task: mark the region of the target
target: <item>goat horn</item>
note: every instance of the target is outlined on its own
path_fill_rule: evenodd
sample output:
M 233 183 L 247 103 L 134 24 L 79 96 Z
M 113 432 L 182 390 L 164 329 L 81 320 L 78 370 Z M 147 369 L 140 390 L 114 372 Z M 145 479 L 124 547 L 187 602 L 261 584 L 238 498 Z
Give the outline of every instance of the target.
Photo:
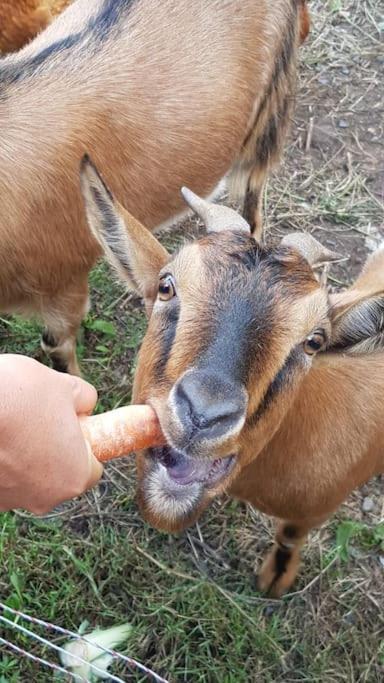
M 203 221 L 208 232 L 219 232 L 228 230 L 235 231 L 241 231 L 250 233 L 250 225 L 236 211 L 228 207 L 211 203 L 201 198 L 184 186 L 181 190 L 184 199 L 188 205 Z
M 344 258 L 339 254 L 330 250 L 324 246 L 311 235 L 309 233 L 297 232 L 285 236 L 281 241 L 282 246 L 293 248 L 305 258 L 311 266 L 318 266 L 324 263 L 341 260 Z

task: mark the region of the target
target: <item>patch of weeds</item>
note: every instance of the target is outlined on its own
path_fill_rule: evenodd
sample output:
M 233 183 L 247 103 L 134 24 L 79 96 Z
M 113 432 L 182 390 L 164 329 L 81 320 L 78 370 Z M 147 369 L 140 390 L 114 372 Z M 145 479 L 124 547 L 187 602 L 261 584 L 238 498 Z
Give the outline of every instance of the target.
M 20 683 L 19 673 L 19 661 L 11 656 L 4 654 L 0 656 L 0 683 Z
M 41 326 L 38 322 L 24 319 L 16 316 L 14 317 L 0 317 L 0 353 L 16 353 L 28 355 L 34 357 L 40 353 Z
M 339 557 L 342 562 L 347 562 L 350 556 L 350 551 L 352 542 L 358 543 L 364 549 L 370 549 L 375 548 L 384 550 L 384 523 L 380 523 L 372 528 L 361 522 L 353 520 L 348 520 L 339 524 L 336 531 L 336 551 Z
M 189 681 L 249 681 L 259 670 L 263 663 L 276 664 L 283 650 L 280 617 L 276 615 L 266 623 L 261 606 L 256 606 L 251 612 L 228 600 L 212 582 L 194 573 L 177 580 L 174 573 L 188 571 L 187 561 L 172 551 L 168 566 L 161 570 L 150 558 L 160 552 L 164 542 L 152 532 L 155 544 L 147 537 L 145 527 L 133 534 L 133 529 L 93 525 L 87 538 L 70 535 L 59 521 L 18 519 L 11 515 L 1 515 L 2 529 L 1 539 L 5 561 L 0 571 L 0 586 L 5 600 L 22 590 L 21 608 L 26 612 L 76 631 L 83 619 L 93 627 L 98 625 L 103 627 L 128 621 L 134 626 L 129 643 L 129 654 L 154 667 L 172 680 Z M 21 660 L 19 672 L 23 679 L 41 683 L 46 682 L 45 673 L 35 670 L 34 665 Z M 39 652 L 38 645 L 7 627 L 5 637 L 35 654 Z M 45 654 L 50 661 L 57 661 L 52 653 L 46 650 Z M 137 553 L 136 543 L 144 549 L 146 556 Z
M 92 628 L 130 621 L 134 628 L 127 652 L 175 683 L 291 683 L 295 681 L 377 683 L 384 677 L 383 572 L 377 557 L 383 547 L 383 527 L 354 522 L 338 529 L 332 521 L 324 534 L 312 534 L 304 552 L 304 560 L 293 596 L 274 603 L 252 591 L 252 572 L 255 561 L 261 562 L 272 539 L 271 522 L 248 506 L 217 501 L 202 517 L 198 527 L 172 538 L 152 530 L 140 519 L 134 499 L 134 463 L 108 465 L 101 488 L 71 503 L 47 521 L 12 515 L 0 516 L 0 595 L 12 605 L 75 631 L 85 619 Z M 346 283 L 360 270 L 367 251 L 365 236 L 371 232 L 379 237 L 382 220 L 382 188 L 377 185 L 379 141 L 374 142 L 375 128 L 381 133 L 378 29 L 382 27 L 382 0 L 312 1 L 309 5 L 312 17 L 311 36 L 301 50 L 302 76 L 294 127 L 283 165 L 269 182 L 266 224 L 268 233 L 279 239 L 288 231 L 311 231 L 326 245 L 346 255 L 359 256 L 335 272 L 339 283 Z M 147 322 L 138 299 L 127 294 L 103 261 L 90 274 L 92 307 L 80 334 L 79 351 L 83 373 L 99 390 L 99 410 L 105 410 L 130 401 L 135 356 Z M 4 317 L 0 322 L 1 350 L 38 356 L 41 327 L 37 324 Z M 46 683 L 51 674 L 31 663 L 4 653 L 0 660 L 0 683 Z M 198 229 L 194 218 L 178 232 L 161 236 L 171 251 Z M 113 671 L 129 683 L 144 683 L 144 677 L 118 666 Z M 348 504 L 358 519 L 362 518 L 359 501 L 351 497 Z M 346 120 L 350 127 L 340 128 L 339 120 Z
M 333 13 L 337 13 L 341 11 L 343 8 L 343 4 L 342 0 L 330 0 L 328 4 L 329 4 L 330 11 Z
M 115 339 L 117 335 L 117 331 L 115 325 L 110 321 L 99 319 L 93 319 L 90 315 L 84 320 L 83 324 L 85 328 L 92 331 L 97 333 L 99 332 L 107 338 L 110 339 Z
M 384 637 L 383 640 L 379 647 L 378 658 L 380 665 L 384 667 Z

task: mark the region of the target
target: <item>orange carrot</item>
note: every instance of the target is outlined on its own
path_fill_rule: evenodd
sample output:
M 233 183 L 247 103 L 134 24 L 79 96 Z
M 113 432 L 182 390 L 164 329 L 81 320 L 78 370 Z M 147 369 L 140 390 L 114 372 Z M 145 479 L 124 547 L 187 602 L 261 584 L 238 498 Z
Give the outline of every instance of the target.
M 133 451 L 164 444 L 165 440 L 156 414 L 149 405 L 134 405 L 133 406 L 123 407 L 103 414 L 80 418 L 81 429 L 96 458 L 101 462 L 105 462 L 129 454 Z

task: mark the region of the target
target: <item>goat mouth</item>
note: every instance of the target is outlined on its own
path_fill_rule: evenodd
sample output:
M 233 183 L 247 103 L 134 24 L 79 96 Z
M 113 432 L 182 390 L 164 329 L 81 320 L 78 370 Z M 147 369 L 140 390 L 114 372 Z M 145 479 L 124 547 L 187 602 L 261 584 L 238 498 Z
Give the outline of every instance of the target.
M 235 462 L 235 455 L 230 455 L 225 457 L 213 459 L 192 457 L 178 451 L 167 446 L 163 447 L 150 449 L 148 453 L 153 463 L 158 464 L 165 468 L 167 474 L 170 481 L 177 486 L 182 487 L 187 487 L 195 484 L 199 484 L 205 488 L 211 488 L 215 486 L 230 473 L 234 466 Z

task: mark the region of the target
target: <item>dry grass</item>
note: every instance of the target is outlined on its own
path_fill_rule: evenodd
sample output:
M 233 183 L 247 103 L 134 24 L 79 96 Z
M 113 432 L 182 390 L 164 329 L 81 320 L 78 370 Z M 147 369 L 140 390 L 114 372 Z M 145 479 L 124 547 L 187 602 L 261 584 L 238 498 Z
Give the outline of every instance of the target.
M 132 465 L 109 465 L 101 488 L 40 522 L 31 521 L 28 517 L 3 515 L 0 539 L 4 560 L 0 576 L 1 594 L 30 612 L 75 629 L 85 617 L 95 626 L 130 620 L 135 629 L 127 651 L 174 681 L 225 683 L 294 681 L 376 683 L 384 679 L 384 507 L 382 501 L 382 480 L 374 481 L 353 494 L 328 525 L 313 534 L 304 551 L 303 568 L 294 593 L 283 600 L 272 601 L 259 596 L 252 588 L 252 572 L 272 540 L 272 522 L 251 508 L 226 500 L 215 502 L 198 526 L 177 538 L 160 535 L 143 524 L 135 507 Z M 310 3 L 314 26 L 311 38 L 304 50 L 296 119 L 284 164 L 270 181 L 266 198 L 267 229 L 275 236 L 290 230 L 308 230 L 351 259 L 331 269 L 330 283 L 338 286 L 346 283 L 358 272 L 367 252 L 383 237 L 383 191 L 384 182 L 383 125 L 384 20 L 382 0 L 315 0 Z M 94 308 L 86 326 L 81 350 L 86 374 L 100 388 L 102 409 L 126 401 L 130 392 L 134 354 L 145 326 L 138 304 L 111 282 L 103 266 L 93 273 Z M 4 656 L 0 661 L 0 683 L 48 682 L 51 675 Z M 1 326 L 5 341 L 4 350 L 33 348 L 38 336 L 36 327 L 8 321 Z M 372 512 L 362 513 L 362 499 L 368 495 L 374 500 Z M 119 673 L 128 681 L 142 679 L 123 670 Z M 14 575 L 18 576 L 22 590 L 16 591 Z M 103 332 L 97 321 L 106 321 Z

